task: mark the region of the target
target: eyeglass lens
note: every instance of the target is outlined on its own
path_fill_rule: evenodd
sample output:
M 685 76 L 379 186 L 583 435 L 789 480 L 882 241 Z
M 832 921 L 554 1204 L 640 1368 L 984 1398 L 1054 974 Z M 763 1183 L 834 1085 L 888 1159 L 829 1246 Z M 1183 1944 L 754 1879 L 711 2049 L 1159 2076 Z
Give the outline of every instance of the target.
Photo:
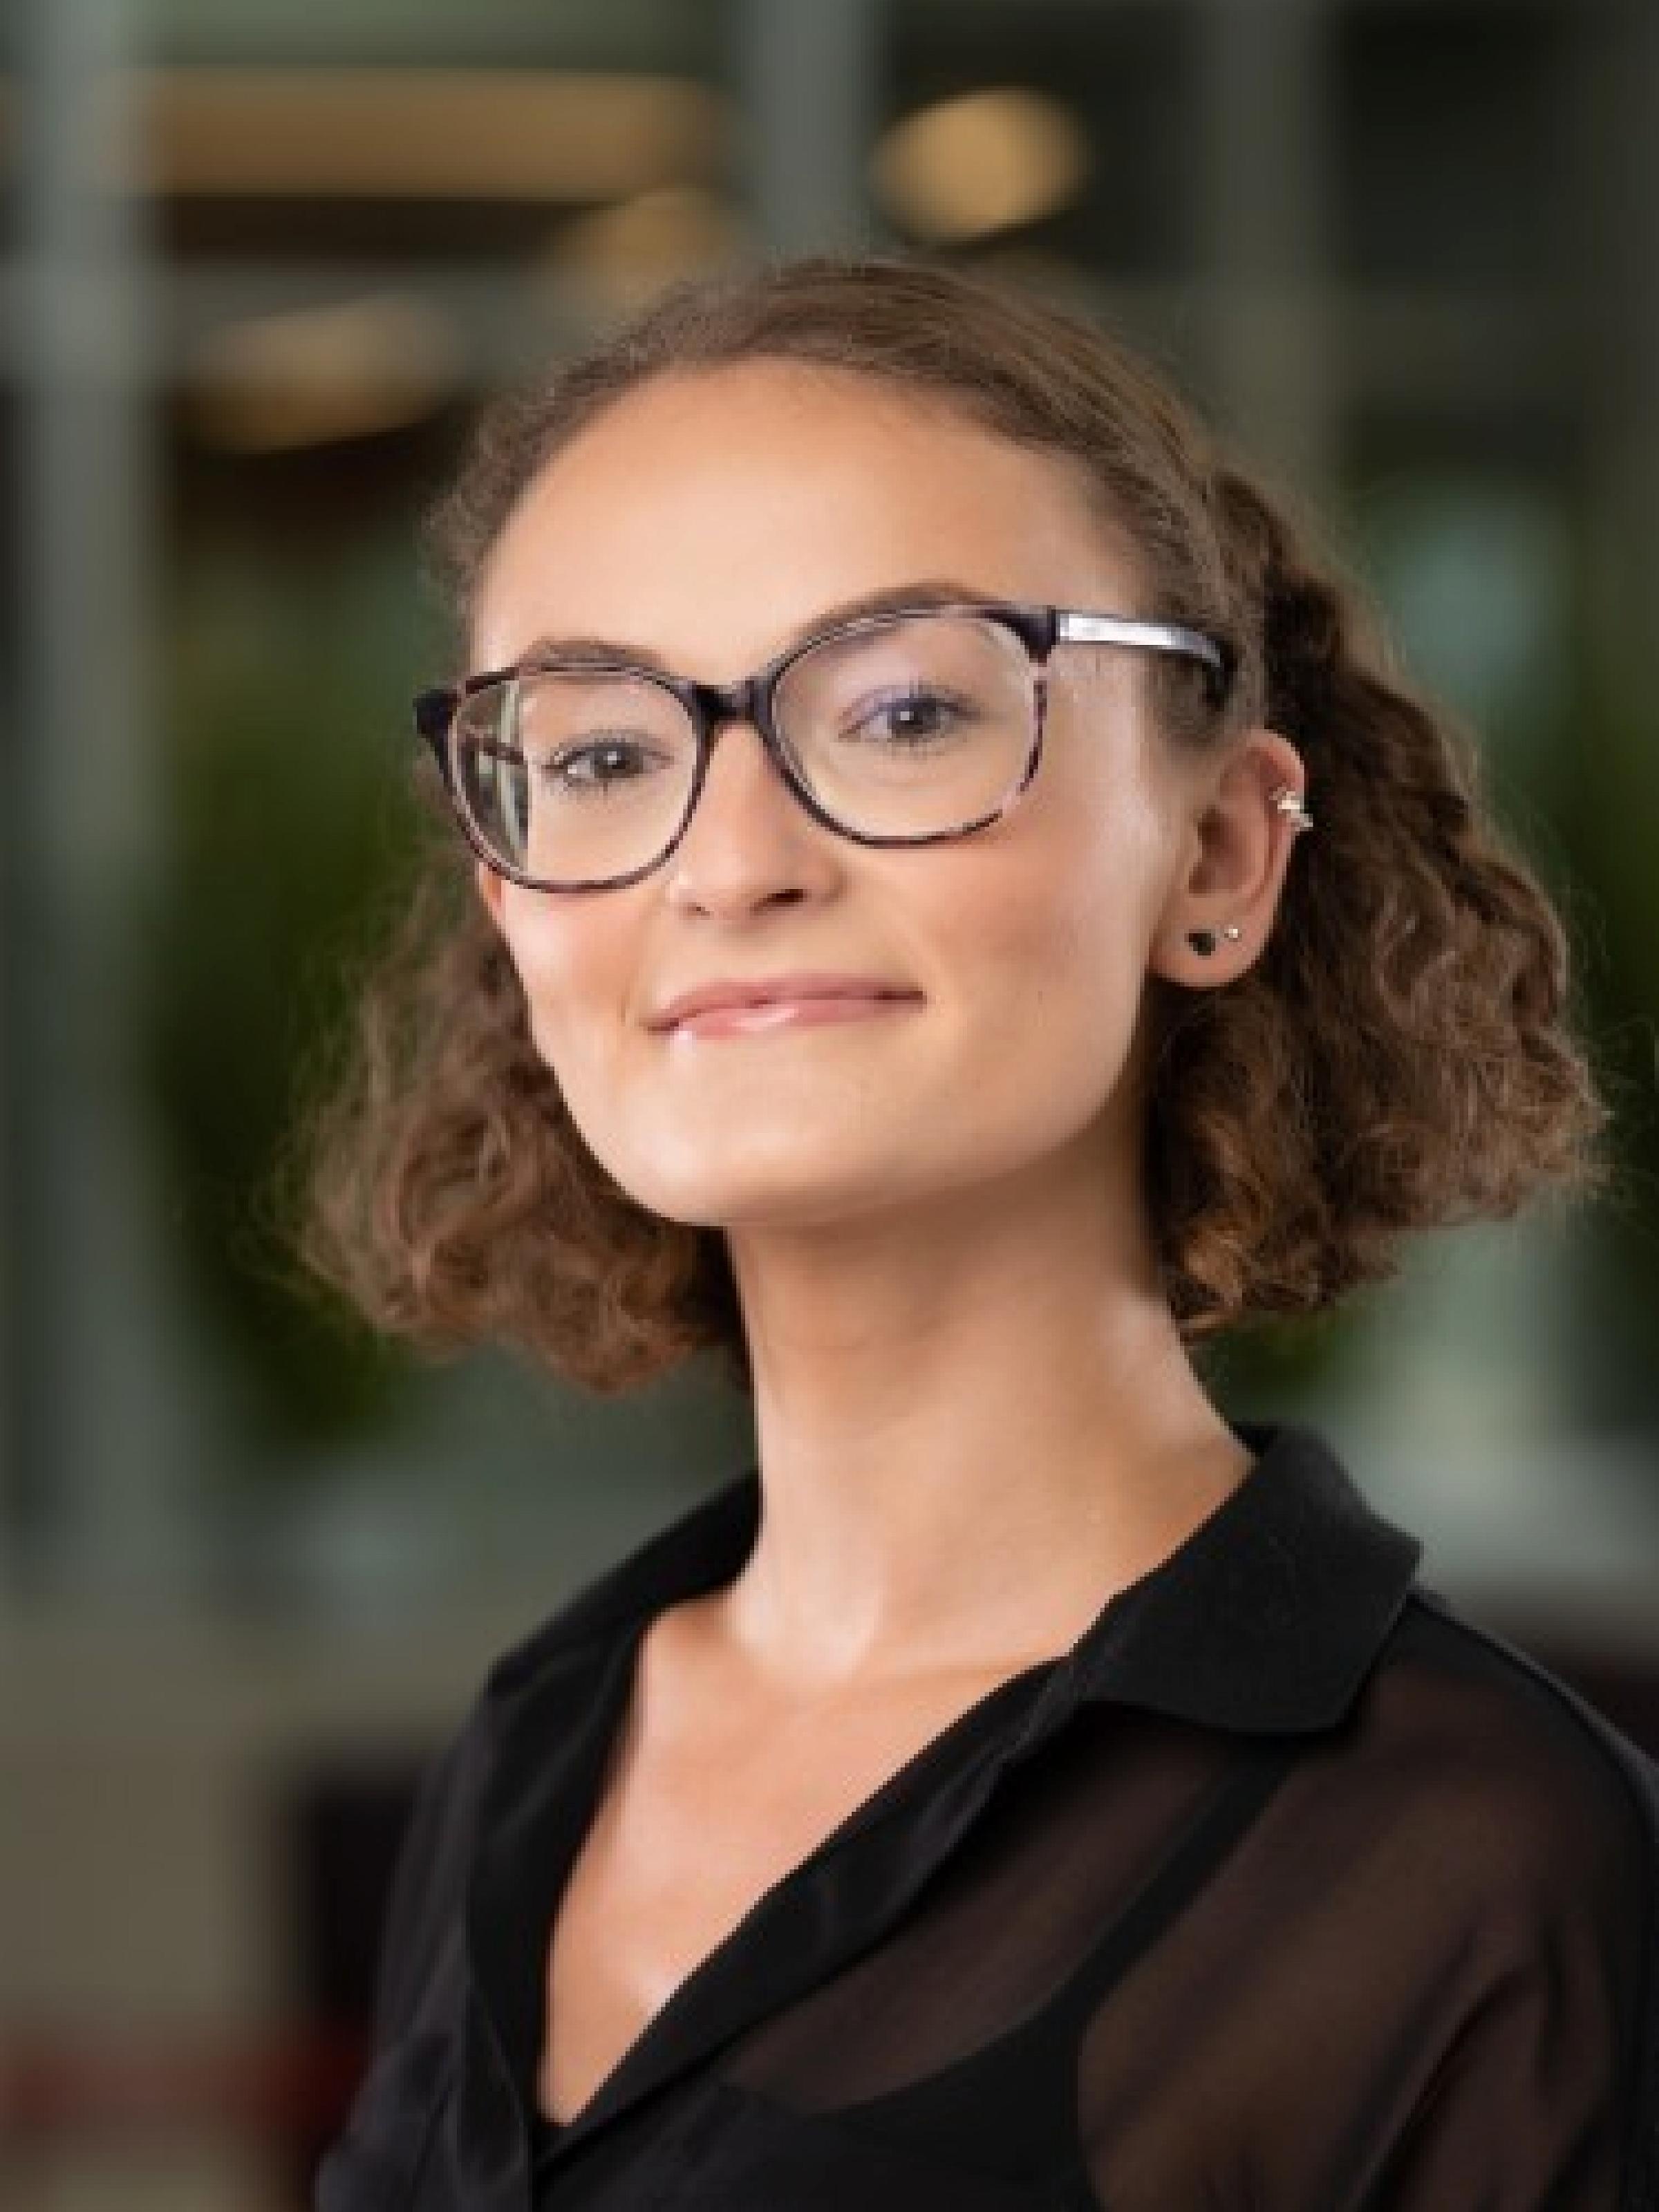
M 1034 674 L 1024 644 L 1003 625 L 981 617 L 922 615 L 824 639 L 788 665 L 777 687 L 774 710 L 781 742 L 804 784 L 832 819 L 857 835 L 902 836 L 945 833 L 994 814 L 1024 775 L 1033 733 Z M 458 792 L 479 839 L 511 869 L 536 881 L 570 887 L 644 869 L 665 851 L 683 823 L 696 775 L 697 743 L 691 717 L 668 689 L 640 675 L 570 668 L 531 671 L 465 696 L 450 734 Z

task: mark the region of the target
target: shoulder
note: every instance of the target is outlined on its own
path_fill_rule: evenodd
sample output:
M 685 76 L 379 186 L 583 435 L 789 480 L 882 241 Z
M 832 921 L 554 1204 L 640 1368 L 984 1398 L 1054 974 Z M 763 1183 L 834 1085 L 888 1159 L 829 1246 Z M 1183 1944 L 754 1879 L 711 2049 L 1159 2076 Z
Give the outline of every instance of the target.
M 1306 1842 L 1343 1897 L 1341 1956 L 1407 2047 L 1429 2052 L 1428 2073 L 1401 2155 L 1425 2160 L 1425 2172 L 1462 2171 L 1461 2144 L 1485 2171 L 1496 2153 L 1578 2188 L 1596 2159 L 1625 2178 L 1621 2204 L 1659 2205 L 1659 1765 L 1574 1689 L 1529 1655 L 1415 1582 L 1348 1717 L 1316 1760 Z M 1526 2123 L 1500 2138 L 1492 2131 L 1512 2108 Z
M 377 2040 L 404 2031 L 425 2002 L 445 1985 L 441 1968 L 454 1966 L 471 1881 L 481 1853 L 503 1818 L 503 1793 L 526 1786 L 545 1751 L 580 1725 L 605 1672 L 640 1620 L 647 1574 L 675 1557 L 675 1547 L 708 1508 L 694 1508 L 666 1529 L 647 1538 L 618 1562 L 582 1583 L 488 1660 L 460 1716 L 424 1761 L 398 1850 L 380 1936 L 375 2014 Z
M 432 1981 L 433 1970 L 444 1949 L 455 1940 L 491 1759 L 495 1725 L 493 1702 L 486 1687 L 477 1692 L 459 1723 L 428 1759 L 421 1771 L 397 1853 L 380 1940 L 374 2011 L 376 2043 L 406 2027 Z
M 1401 1881 L 1386 1887 L 1417 1926 L 1455 1932 L 1468 1966 L 1488 1990 L 1530 1982 L 1607 2010 L 1659 2083 L 1659 1765 L 1572 1687 L 1516 1645 L 1468 1618 L 1440 1594 L 1414 1584 L 1344 1733 L 1358 1792 L 1346 1810 L 1376 1824 L 1375 1846 Z
M 1383 1649 L 1363 1701 L 1364 1726 L 1376 1751 L 1398 1759 L 1407 1796 L 1431 1795 L 1444 1813 L 1467 1824 L 1474 1844 L 1486 1829 L 1503 1836 L 1509 1866 L 1533 1878 L 1598 1857 L 1626 1866 L 1638 1887 L 1659 1885 L 1659 1765 L 1561 1677 L 1516 1645 L 1468 1617 L 1443 1595 L 1415 1583 Z

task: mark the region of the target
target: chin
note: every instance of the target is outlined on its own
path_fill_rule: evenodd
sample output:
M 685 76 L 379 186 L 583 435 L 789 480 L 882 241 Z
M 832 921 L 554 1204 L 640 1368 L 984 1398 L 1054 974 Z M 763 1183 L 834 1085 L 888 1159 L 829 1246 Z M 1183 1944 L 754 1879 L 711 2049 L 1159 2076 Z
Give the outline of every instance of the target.
M 711 1172 L 706 1158 L 698 1163 L 698 1172 L 681 1181 L 665 1181 L 660 1173 L 618 1180 L 650 1212 L 687 1226 L 734 1231 L 767 1228 L 805 1230 L 902 1203 L 910 1192 L 850 1167 L 843 1173 L 831 1172 L 823 1163 L 780 1163 L 770 1171 L 750 1158 L 735 1165 L 729 1176 Z

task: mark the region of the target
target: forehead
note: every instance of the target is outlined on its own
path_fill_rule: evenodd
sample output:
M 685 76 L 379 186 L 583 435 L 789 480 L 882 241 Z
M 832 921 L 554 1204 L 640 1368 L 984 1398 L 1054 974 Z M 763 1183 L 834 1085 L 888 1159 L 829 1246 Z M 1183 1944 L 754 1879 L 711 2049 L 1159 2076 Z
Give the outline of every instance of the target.
M 510 514 L 482 570 L 474 605 L 474 665 L 500 665 L 547 633 L 600 633 L 674 659 L 688 673 L 730 674 L 763 657 L 819 609 L 927 575 L 963 577 L 987 595 L 1127 606 L 1127 549 L 1103 520 L 1077 465 L 984 428 L 945 401 L 839 368 L 763 360 L 656 378 L 611 405 L 545 465 Z

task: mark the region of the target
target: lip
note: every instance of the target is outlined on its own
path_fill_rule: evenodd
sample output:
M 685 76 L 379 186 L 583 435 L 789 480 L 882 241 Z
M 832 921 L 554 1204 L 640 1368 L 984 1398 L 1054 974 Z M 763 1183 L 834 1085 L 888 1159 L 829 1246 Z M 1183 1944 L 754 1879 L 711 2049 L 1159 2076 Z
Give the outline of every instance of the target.
M 917 1000 L 921 994 L 909 988 L 866 975 L 817 971 L 768 977 L 719 979 L 676 996 L 656 1012 L 647 1026 L 665 1032 L 699 1016 L 726 1011 L 834 1000 L 854 1011 L 846 1002 Z
M 757 1004 L 719 1007 L 689 1015 L 674 1024 L 669 1035 L 675 1037 L 713 1038 L 769 1035 L 776 1030 L 891 1018 L 916 1004 L 915 998 L 866 995 L 769 1000 Z

